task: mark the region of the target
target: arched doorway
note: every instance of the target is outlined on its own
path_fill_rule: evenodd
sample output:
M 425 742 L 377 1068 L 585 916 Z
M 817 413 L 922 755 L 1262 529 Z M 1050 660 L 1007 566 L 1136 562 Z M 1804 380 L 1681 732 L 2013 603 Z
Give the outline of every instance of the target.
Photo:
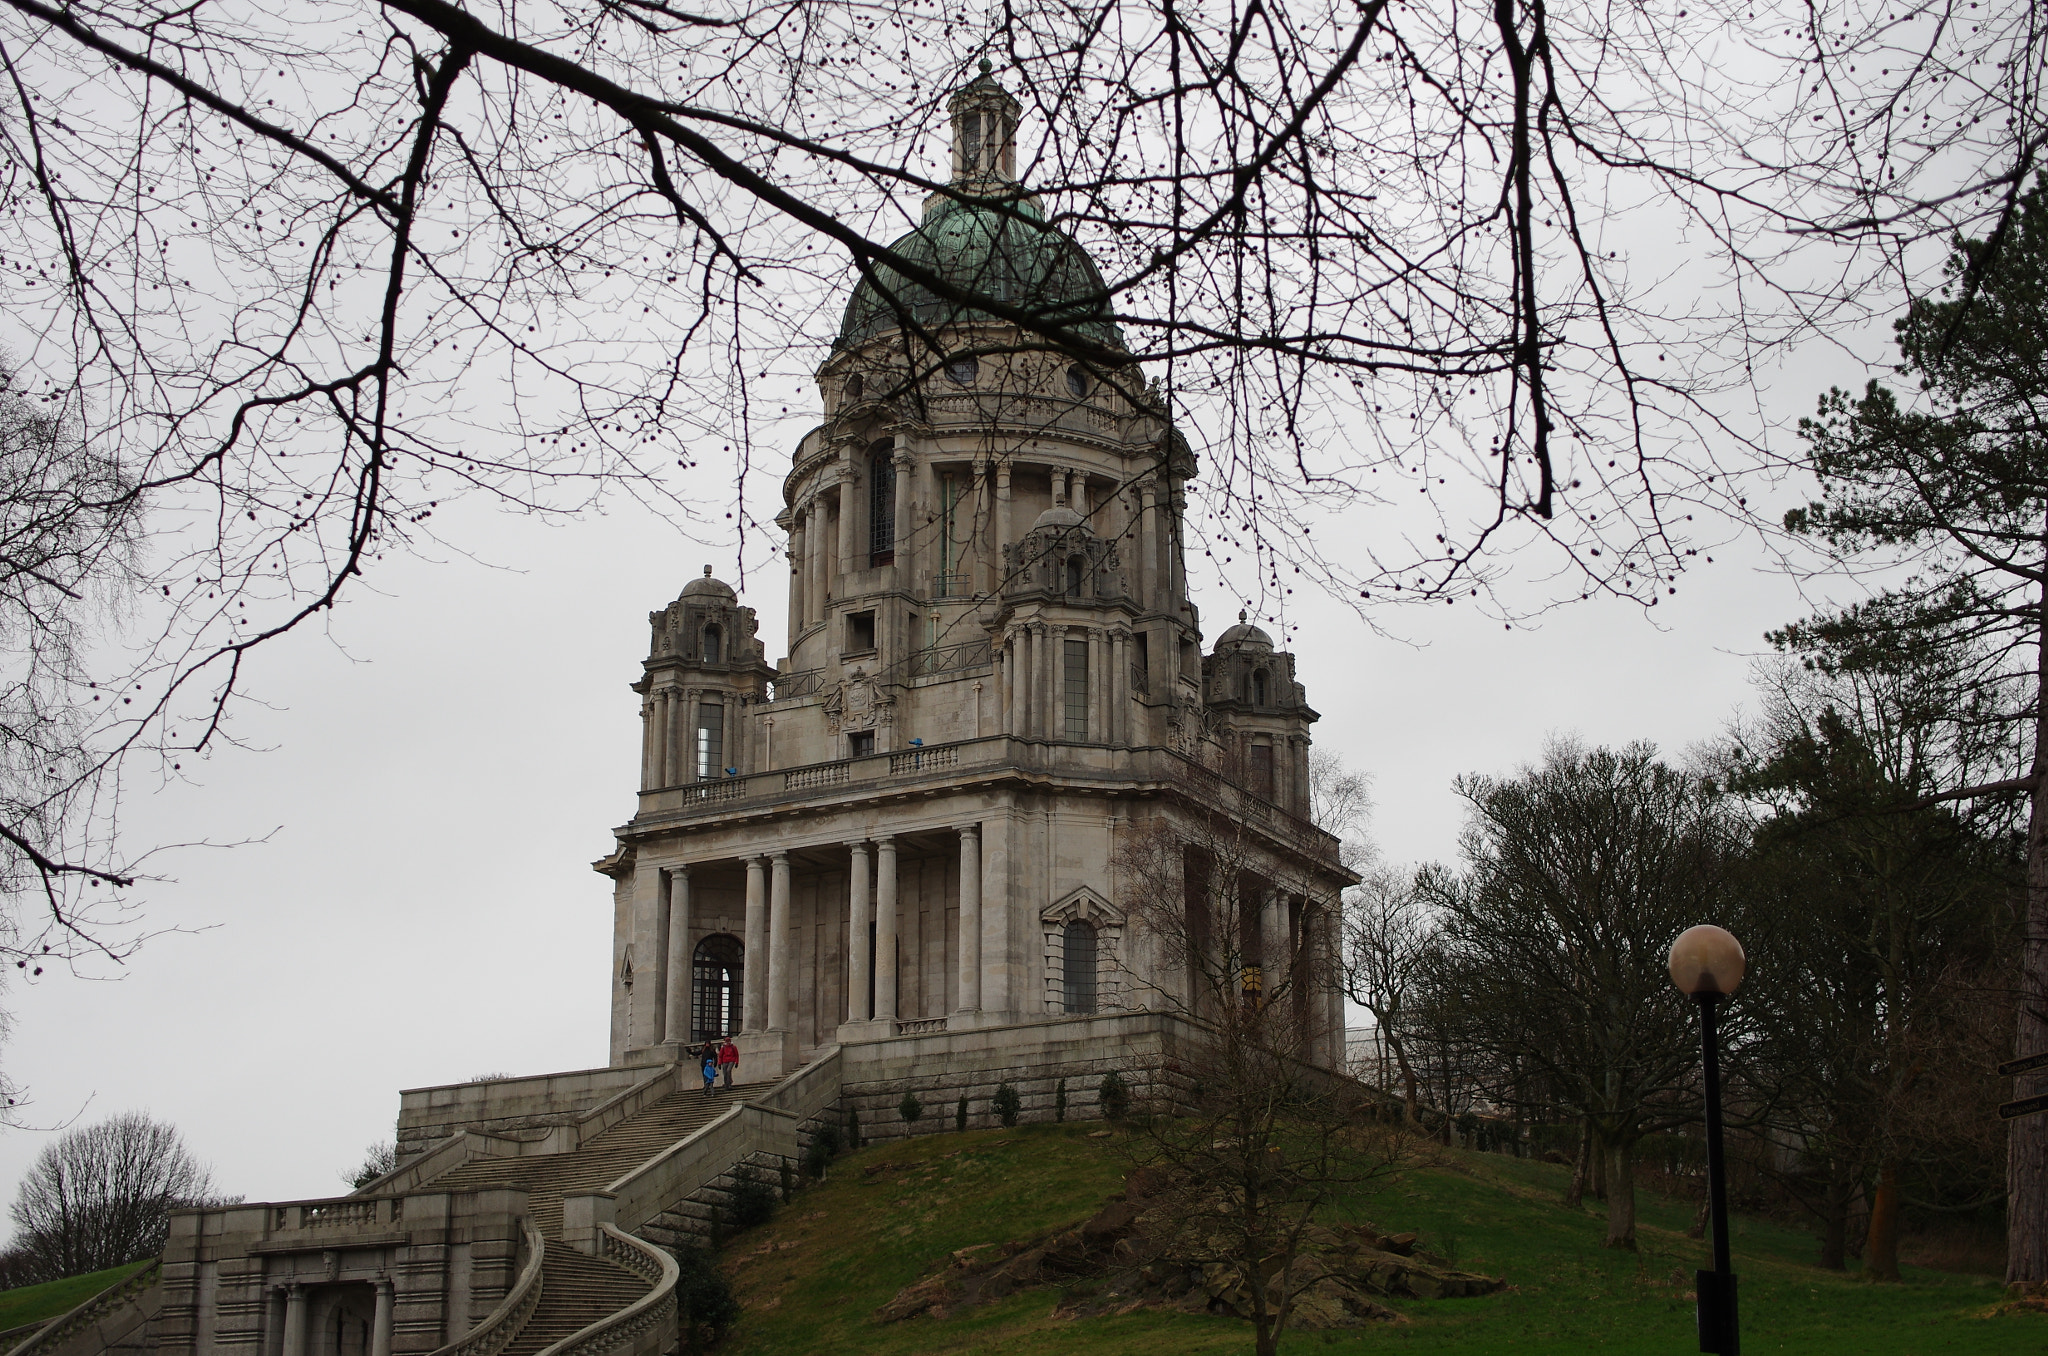
M 694 952 L 692 972 L 691 1013 L 692 1041 L 699 1042 L 738 1033 L 743 1023 L 743 946 L 738 939 L 728 934 L 714 934 L 700 942 Z

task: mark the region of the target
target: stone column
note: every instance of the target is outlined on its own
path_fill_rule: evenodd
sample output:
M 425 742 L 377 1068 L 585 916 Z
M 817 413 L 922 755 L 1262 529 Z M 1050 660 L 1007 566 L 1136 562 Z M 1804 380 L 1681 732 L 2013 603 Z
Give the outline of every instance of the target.
M 804 623 L 809 605 L 805 585 L 805 570 L 807 566 L 806 513 L 800 508 L 793 512 L 787 554 L 790 578 L 788 604 L 788 647 L 793 648 Z
M 1010 861 L 1015 826 L 1008 809 L 983 818 L 980 825 L 982 867 L 980 965 L 980 1010 L 996 1016 L 983 1019 L 999 1021 L 1014 1015 L 1017 1005 L 1012 987 Z
M 1098 743 L 1109 743 L 1109 707 L 1108 638 L 1101 629 L 1092 628 L 1088 631 L 1089 651 L 1089 701 L 1090 719 L 1089 740 Z
M 793 950 L 791 928 L 790 872 L 787 853 L 779 851 L 770 854 L 768 1009 L 767 1030 L 773 1033 L 785 1033 L 792 1029 L 791 1002 L 793 995 Z
M 995 587 L 999 592 L 1007 582 L 1003 551 L 1012 541 L 1011 496 L 1011 466 L 1006 458 L 997 463 L 995 470 L 996 480 L 996 540 L 993 554 Z
M 868 844 L 864 841 L 849 843 L 851 857 L 848 938 L 849 969 L 847 1022 L 864 1022 L 870 1020 L 869 991 L 871 958 L 869 932 L 873 917 L 869 888 Z
M 970 824 L 959 827 L 959 889 L 957 956 L 957 1010 L 963 1013 L 975 1012 L 980 1006 L 981 972 L 981 872 L 979 824 Z
M 640 790 L 645 791 L 653 789 L 656 780 L 654 774 L 657 744 L 655 737 L 656 726 L 655 717 L 657 706 L 656 700 L 651 693 L 643 696 L 641 712 L 643 725 L 643 751 Z
M 1108 741 L 1114 745 L 1123 746 L 1129 744 L 1128 729 L 1130 717 L 1130 697 L 1128 688 L 1130 669 L 1129 643 L 1130 633 L 1119 627 L 1111 632 L 1110 670 L 1107 676 L 1109 711 Z
M 1088 483 L 1088 476 L 1086 470 L 1074 470 L 1070 484 L 1070 506 L 1086 520 L 1092 513 L 1092 506 Z
M 282 1356 L 307 1356 L 307 1339 L 308 1301 L 305 1286 L 296 1283 L 288 1285 Z
M 875 1002 L 874 1021 L 892 1022 L 897 1019 L 897 981 L 898 977 L 896 852 L 892 837 L 876 838 L 878 876 L 876 893 Z
M 683 865 L 668 872 L 668 908 L 666 962 L 666 1042 L 686 1043 L 690 1040 L 691 1018 L 692 952 L 690 937 L 691 896 L 689 866 Z
M 1008 630 L 1000 639 L 997 650 L 997 656 L 1000 663 L 998 696 L 1000 717 L 1000 734 L 1016 734 L 1015 707 L 1017 655 L 1016 633 Z
M 767 970 L 764 883 L 764 859 L 757 856 L 746 860 L 745 927 L 743 966 L 743 1031 L 757 1034 L 766 1027 L 767 995 L 765 984 Z
M 829 533 L 829 516 L 825 499 L 821 491 L 813 494 L 808 510 L 806 569 L 807 573 L 805 621 L 807 625 L 822 619 L 825 614 L 829 585 L 829 563 L 831 548 Z
M 995 576 L 989 567 L 988 555 L 992 537 L 990 491 L 991 464 L 985 459 L 975 459 L 971 468 L 973 495 L 967 553 L 962 572 L 968 574 L 970 590 L 987 593 Z
M 892 459 L 894 475 L 894 518 L 892 529 L 897 577 L 904 585 L 913 585 L 914 560 L 912 554 L 912 542 L 914 518 L 911 482 L 913 460 L 900 438 Z
M 683 720 L 684 696 L 678 688 L 666 689 L 665 720 L 664 786 L 676 786 L 684 780 L 684 765 L 679 728 Z
M 1141 485 L 1139 491 L 1140 498 L 1138 544 L 1138 603 L 1141 611 L 1149 611 L 1161 606 L 1156 597 L 1158 574 L 1157 492 L 1155 479 L 1148 478 Z
M 851 572 L 865 564 L 865 553 L 857 554 L 856 524 L 860 515 L 856 512 L 857 492 L 856 473 L 851 465 L 842 465 L 838 482 L 838 559 L 835 563 L 835 574 L 843 575 Z
M 1288 929 L 1285 896 L 1278 887 L 1269 887 L 1262 895 L 1260 925 L 1260 963 L 1263 993 L 1268 999 L 1285 979 L 1283 969 L 1288 959 Z
M 376 1282 L 370 1349 L 369 1356 L 392 1356 L 392 1343 L 394 1304 L 394 1285 L 390 1279 L 381 1279 Z
M 1060 712 L 1061 673 L 1064 655 L 1065 628 L 1041 624 L 1037 629 L 1038 669 L 1038 723 L 1042 736 L 1050 741 L 1064 737 Z
M 271 1286 L 266 1295 L 265 1325 L 261 1345 L 261 1356 L 281 1356 L 285 1330 L 287 1295 L 286 1286 Z

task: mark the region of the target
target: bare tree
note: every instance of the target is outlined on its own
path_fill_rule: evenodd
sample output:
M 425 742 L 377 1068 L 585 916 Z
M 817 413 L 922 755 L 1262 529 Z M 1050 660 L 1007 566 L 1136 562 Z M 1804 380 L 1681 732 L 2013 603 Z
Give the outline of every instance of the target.
M 17 1230 L 11 1249 L 25 1255 L 41 1281 L 107 1269 L 157 1254 L 167 1238 L 171 1210 L 203 1203 L 214 1191 L 209 1171 L 192 1157 L 174 1127 L 132 1111 L 97 1124 L 65 1132 L 44 1149 L 21 1182 L 9 1212 Z
M 1420 878 L 1443 920 L 1436 998 L 1455 1044 L 1488 1055 L 1491 1068 L 1517 1073 L 1491 1091 L 1497 1102 L 1528 1095 L 1519 1081 L 1532 1078 L 1571 1116 L 1585 1121 L 1607 1162 L 1608 1247 L 1635 1247 L 1634 1150 L 1644 1136 L 1695 1117 L 1696 1037 L 1692 1014 L 1668 979 L 1666 958 L 1671 939 L 1692 923 L 1714 918 L 1740 931 L 1739 896 L 1728 887 L 1740 829 L 1703 780 L 1666 766 L 1647 743 L 1610 751 L 1557 741 L 1540 762 L 1512 778 L 1462 777 L 1456 785 L 1471 807 L 1462 849 L 1466 871 L 1428 873 Z
M 1295 1269 L 1305 1236 L 1322 1206 L 1391 1172 L 1401 1159 L 1398 1140 L 1371 1118 L 1363 1087 L 1330 1071 L 1330 1053 L 1342 1036 L 1328 1021 L 1336 887 L 1344 880 L 1332 840 L 1293 846 L 1253 826 L 1228 786 L 1199 778 L 1132 828 L 1116 862 L 1140 944 L 1149 948 L 1154 974 L 1173 977 L 1143 990 L 1146 1005 L 1180 1014 L 1203 1033 L 1158 1074 L 1140 1105 L 1133 1144 L 1141 1159 L 1168 1170 L 1168 1190 L 1182 1198 L 1174 1217 L 1246 1281 L 1260 1356 L 1274 1352 L 1304 1279 Z
M 1344 891 L 1342 918 L 1342 982 L 1346 996 L 1372 1014 L 1376 1043 L 1393 1062 L 1400 1076 L 1406 1117 L 1411 1124 L 1418 1121 L 1419 1098 L 1418 1075 L 1409 1050 L 1409 1028 L 1426 961 L 1433 943 L 1434 923 L 1411 878 L 1386 867 L 1370 871 L 1359 885 Z

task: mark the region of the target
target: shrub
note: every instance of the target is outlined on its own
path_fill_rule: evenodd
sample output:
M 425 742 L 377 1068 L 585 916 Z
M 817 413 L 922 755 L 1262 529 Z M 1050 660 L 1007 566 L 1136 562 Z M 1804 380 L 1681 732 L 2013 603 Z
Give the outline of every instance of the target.
M 1065 1078 L 1060 1078 L 1056 1085 L 1054 1106 L 1056 1124 L 1065 1122 L 1068 1105 L 1068 1098 Z
M 1020 1099 L 1014 1087 L 1006 1082 L 999 1086 L 991 1102 L 991 1110 L 1005 1128 L 1016 1126 L 1020 1107 Z
M 955 1111 L 955 1126 L 957 1131 L 965 1131 L 968 1123 L 968 1098 L 963 1094 L 957 1104 Z
M 668 1249 L 678 1264 L 679 1274 L 675 1292 L 678 1300 L 678 1319 L 684 1351 L 703 1351 L 717 1343 L 738 1320 L 742 1310 L 710 1249 L 681 1243 Z
M 1117 1072 L 1112 1071 L 1104 1075 L 1098 1086 L 1098 1102 L 1103 1118 L 1115 1123 L 1124 1120 L 1129 1113 L 1130 1095 L 1125 1083 Z
M 822 1180 L 831 1157 L 822 1136 L 813 1136 L 806 1146 L 802 1162 L 804 1175 L 816 1180 Z
M 738 1233 L 767 1222 L 773 1215 L 777 1202 L 776 1189 L 763 1180 L 752 1165 L 742 1164 L 734 1170 L 731 1184 L 726 1189 L 730 1225 L 733 1232 Z
M 780 1200 L 785 1204 L 793 1198 L 795 1183 L 791 1162 L 786 1158 L 780 1158 L 778 1162 L 778 1170 L 780 1194 Z
M 897 1109 L 902 1120 L 907 1124 L 913 1124 L 920 1119 L 924 1113 L 924 1108 L 913 1092 L 907 1091 Z
M 863 1141 L 857 1108 L 850 1108 L 848 1114 L 848 1138 L 851 1149 L 857 1150 L 862 1147 Z

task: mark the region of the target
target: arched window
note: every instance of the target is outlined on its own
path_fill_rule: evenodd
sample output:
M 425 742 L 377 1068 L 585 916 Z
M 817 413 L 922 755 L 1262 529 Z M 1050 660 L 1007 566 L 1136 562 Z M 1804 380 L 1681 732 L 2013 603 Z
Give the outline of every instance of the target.
M 864 376 L 858 372 L 847 377 L 844 386 L 844 401 L 849 404 L 860 401 L 864 393 Z
M 1264 670 L 1254 672 L 1252 690 L 1253 702 L 1254 706 L 1263 707 L 1267 705 L 1268 697 L 1268 676 Z
M 691 995 L 691 1041 L 702 1041 L 738 1033 L 743 1023 L 743 947 L 739 940 L 727 934 L 714 934 L 699 943 L 694 952 Z
M 1067 559 L 1065 567 L 1065 593 L 1070 596 L 1079 596 L 1082 591 L 1082 585 L 1085 567 L 1083 558 L 1077 554 Z
M 708 663 L 717 663 L 721 661 L 721 629 L 715 625 L 707 625 L 703 634 L 703 662 Z
M 1097 1011 L 1098 989 L 1098 939 L 1095 927 L 1087 921 L 1074 918 L 1065 924 L 1063 932 L 1063 967 L 1064 1010 L 1068 1013 L 1093 1013 Z

